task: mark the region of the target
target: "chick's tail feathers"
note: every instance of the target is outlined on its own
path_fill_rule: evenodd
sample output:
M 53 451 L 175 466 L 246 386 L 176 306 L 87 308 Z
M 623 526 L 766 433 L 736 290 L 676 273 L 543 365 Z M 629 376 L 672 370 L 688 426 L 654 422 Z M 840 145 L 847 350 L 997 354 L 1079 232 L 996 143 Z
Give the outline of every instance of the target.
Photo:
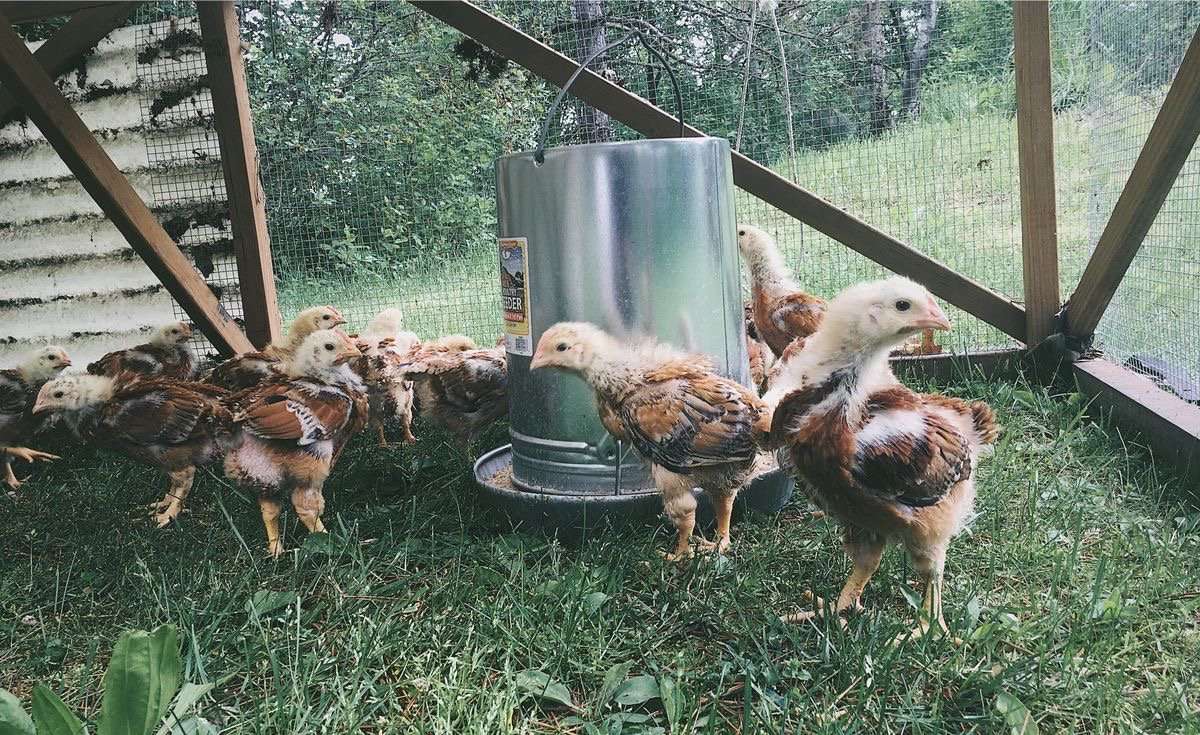
M 982 443 L 989 445 L 994 444 L 999 436 L 1001 429 L 991 406 L 983 402 L 977 401 L 970 403 L 971 416 L 973 425 Z

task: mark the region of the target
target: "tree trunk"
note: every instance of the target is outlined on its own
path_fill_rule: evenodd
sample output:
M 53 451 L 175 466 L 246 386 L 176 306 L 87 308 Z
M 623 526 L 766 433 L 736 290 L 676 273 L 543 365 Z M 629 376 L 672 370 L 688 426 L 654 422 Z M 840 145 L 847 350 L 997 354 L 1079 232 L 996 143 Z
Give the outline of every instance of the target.
M 891 124 L 891 111 L 887 96 L 887 86 L 885 62 L 886 48 L 883 14 L 884 6 L 882 0 L 868 0 L 864 7 L 863 47 L 868 70 L 870 115 L 869 128 L 871 134 L 876 135 L 889 129 Z
M 582 61 L 608 44 L 605 25 L 605 0 L 573 0 L 572 6 L 576 37 L 579 42 L 578 61 Z M 605 142 L 613 139 L 612 125 L 607 115 L 582 101 L 575 100 L 577 126 L 576 135 L 580 142 Z M 603 77 L 607 70 L 607 62 L 605 56 L 599 56 L 588 68 Z
M 918 6 L 915 27 L 915 37 L 907 59 L 902 98 L 902 105 L 906 119 L 915 120 L 920 112 L 920 83 L 928 62 L 940 4 L 939 0 L 926 0 Z

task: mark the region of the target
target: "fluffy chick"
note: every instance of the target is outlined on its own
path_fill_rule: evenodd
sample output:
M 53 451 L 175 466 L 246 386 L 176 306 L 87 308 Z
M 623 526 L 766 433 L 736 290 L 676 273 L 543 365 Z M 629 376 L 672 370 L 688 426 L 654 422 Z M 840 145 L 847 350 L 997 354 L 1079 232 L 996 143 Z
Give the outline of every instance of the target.
M 19 446 L 16 442 L 23 442 L 35 432 L 39 423 L 31 412 L 39 390 L 45 384 L 72 363 L 67 354 L 60 346 L 48 346 L 26 355 L 16 368 L 0 370 L 0 460 L 3 464 L 4 480 L 11 490 L 16 490 L 22 483 L 14 474 L 11 465 L 14 458 L 30 461 L 58 459 L 55 455 Z
M 370 425 L 378 437 L 379 447 L 388 447 L 384 423 L 389 419 L 395 419 L 400 424 L 405 444 L 416 441 L 411 429 L 414 405 L 413 384 L 395 367 L 408 358 L 421 342 L 414 332 L 403 330 L 403 319 L 400 309 L 390 308 L 380 312 L 356 338 L 356 345 L 363 354 L 358 373 L 367 382 L 370 407 Z
M 751 225 L 738 225 L 738 246 L 751 275 L 751 299 L 753 320 L 759 338 L 765 342 L 776 356 L 780 356 L 793 339 L 810 335 L 818 328 L 827 306 L 822 298 L 803 292 L 791 277 L 775 240 L 763 230 Z
M 244 390 L 280 374 L 281 363 L 291 358 L 297 348 L 311 334 L 322 329 L 330 329 L 345 324 L 345 320 L 336 308 L 326 305 L 305 309 L 290 324 L 286 337 L 281 341 L 271 343 L 261 351 L 246 352 L 226 360 L 216 365 L 203 376 L 202 380 L 232 391 Z
M 119 452 L 133 459 L 162 469 L 169 475 L 169 486 L 164 498 L 151 506 L 151 514 L 160 528 L 167 525 L 181 512 L 193 484 L 196 467 L 216 461 L 232 443 L 229 412 L 221 402 L 228 392 L 208 384 L 153 377 L 127 379 L 93 375 L 69 375 L 48 382 L 40 389 L 33 413 L 58 415 L 79 441 Z
M 108 353 L 86 367 L 89 374 L 113 377 L 123 374 L 169 378 L 186 381 L 192 379 L 194 374 L 194 363 L 191 350 L 186 346 L 193 333 L 191 325 L 185 322 L 173 322 L 157 329 L 148 342 L 128 349 Z
M 949 542 L 971 516 L 975 493 L 974 470 L 986 447 L 993 443 L 999 431 L 991 409 L 984 403 L 914 392 L 895 382 L 886 366 L 890 349 L 923 329 L 950 329 L 949 320 L 925 288 L 902 277 L 861 284 L 843 291 L 830 305 L 821 328 L 806 340 L 802 350 L 785 365 L 778 380 L 765 397 L 774 410 L 770 439 L 788 450 L 795 470 L 810 484 L 819 504 L 843 525 L 845 549 L 854 567 L 835 604 L 838 612 L 860 609 L 863 589 L 876 570 L 888 541 L 903 544 L 924 584 L 924 601 L 917 633 L 928 631 L 933 624 L 946 631 L 941 605 L 944 565 Z M 812 612 L 789 617 L 793 621 L 813 616 Z
M 460 349 L 474 341 L 455 335 L 422 345 L 398 368 L 413 382 L 419 408 L 423 416 L 448 429 L 469 446 L 481 432 L 494 422 L 507 414 L 507 360 L 503 346 L 483 349 Z
M 233 424 L 240 430 L 241 442 L 225 456 L 226 477 L 256 492 L 268 541 L 268 553 L 276 558 L 284 551 L 278 523 L 283 497 L 289 497 L 298 516 L 310 532 L 323 532 L 324 483 L 348 440 L 365 426 L 369 412 L 365 385 L 349 364 L 362 355 L 346 336 L 334 330 L 319 330 L 310 334 L 299 346 L 279 377 L 231 396 L 227 401 L 233 412 Z
M 758 333 L 753 317 L 753 305 L 750 301 L 744 305 L 744 313 L 747 355 L 750 374 L 751 379 L 755 387 L 760 393 L 766 389 L 767 379 L 773 366 L 776 362 L 776 357 Z
M 695 523 L 696 501 L 691 488 L 698 486 L 710 495 L 717 510 L 717 542 L 700 544 L 723 553 L 730 544 L 730 517 L 737 492 L 750 476 L 758 451 L 758 438 L 768 427 L 764 405 L 756 394 L 738 383 L 717 375 L 707 357 L 684 354 L 655 342 L 626 346 L 592 324 L 565 322 L 554 325 L 542 335 L 530 365 L 531 369 L 555 367 L 579 374 L 595 392 L 601 422 L 616 439 L 630 442 L 649 463 L 666 511 L 677 529 L 676 544 L 667 558 L 673 561 L 688 556 Z

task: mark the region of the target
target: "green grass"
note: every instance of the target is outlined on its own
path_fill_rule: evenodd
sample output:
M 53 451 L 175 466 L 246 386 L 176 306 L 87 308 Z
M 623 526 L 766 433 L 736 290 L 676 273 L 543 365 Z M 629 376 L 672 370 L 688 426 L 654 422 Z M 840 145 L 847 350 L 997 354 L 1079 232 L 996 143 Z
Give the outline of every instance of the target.
M 614 530 L 572 548 L 540 535 L 511 532 L 478 501 L 466 456 L 425 426 L 417 447 L 379 451 L 361 436 L 327 482 L 329 539 L 307 540 L 289 513 L 286 556 L 269 562 L 254 500 L 208 472 L 200 478 L 182 523 L 163 531 L 152 529 L 140 507 L 162 493 L 160 476 L 112 456 L 77 449 L 44 470 L 14 499 L 0 497 L 0 684 L 27 698 L 34 682 L 49 681 L 72 707 L 94 716 L 107 654 L 121 629 L 173 623 L 180 628 L 187 679 L 216 684 L 201 710 L 226 733 L 463 733 L 618 732 L 617 717 L 629 720 L 622 732 L 663 732 L 669 723 L 660 699 L 621 707 L 601 692 L 609 670 L 675 682 L 674 732 L 1008 732 L 996 700 L 1019 699 L 1045 732 L 1196 732 L 1200 685 L 1200 513 L 1180 501 L 1182 490 L 1135 446 L 1082 417 L 1080 399 L 1022 385 L 971 379 L 945 386 L 949 392 L 990 400 L 1007 428 L 995 454 L 979 471 L 979 518 L 951 547 L 946 596 L 947 617 L 965 646 L 929 640 L 894 649 L 885 643 L 912 624 L 913 613 L 902 592 L 916 588 L 901 552 L 891 550 L 864 600 L 869 609 L 843 630 L 834 624 L 781 625 L 775 615 L 797 609 L 802 589 L 834 593 L 848 570 L 834 525 L 810 520 L 797 502 L 776 517 L 755 517 L 736 523 L 732 555 L 672 567 L 657 557 L 669 534 L 657 526 Z M 521 687 L 531 669 L 543 672 L 568 691 L 573 709 L 532 700 Z M 279 592 L 283 607 L 256 616 L 246 603 L 263 591 Z

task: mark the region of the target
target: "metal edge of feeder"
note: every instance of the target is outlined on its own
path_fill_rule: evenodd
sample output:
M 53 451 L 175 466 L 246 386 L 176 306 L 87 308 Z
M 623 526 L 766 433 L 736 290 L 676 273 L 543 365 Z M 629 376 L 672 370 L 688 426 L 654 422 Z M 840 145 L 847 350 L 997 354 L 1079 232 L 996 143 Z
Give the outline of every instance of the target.
M 555 153 L 564 149 L 569 149 L 573 152 L 624 147 L 644 147 L 646 143 L 653 142 L 657 144 L 665 143 L 700 146 L 705 145 L 719 144 L 724 139 L 716 136 L 690 136 L 682 138 L 648 138 L 630 140 L 610 141 L 549 146 L 544 149 L 545 154 Z M 509 153 L 496 157 L 496 161 L 514 159 L 531 158 L 537 153 L 536 149 Z
M 512 445 L 504 445 L 482 455 L 475 463 L 474 472 L 476 483 L 493 506 L 507 517 L 514 527 L 560 532 L 568 536 L 583 536 L 590 530 L 600 529 L 617 523 L 650 522 L 661 515 L 662 506 L 658 491 L 653 488 L 616 495 L 594 494 L 585 495 L 540 493 L 523 490 L 516 485 L 502 486 L 490 481 L 497 473 L 512 466 Z M 778 513 L 793 496 L 795 485 L 789 473 L 780 467 L 755 476 L 738 495 L 737 506 L 766 514 Z M 706 495 L 696 489 L 698 500 L 698 522 L 703 526 L 711 525 L 714 519 L 712 506 Z
M 661 511 L 661 501 L 657 490 L 652 488 L 639 492 L 626 492 L 619 495 L 538 493 L 520 489 L 518 485 L 502 486 L 490 480 L 505 468 L 511 468 L 513 457 L 511 445 L 504 445 L 481 456 L 475 464 L 474 471 L 476 483 L 493 506 L 507 517 L 514 527 L 558 532 L 568 536 L 586 535 L 588 531 L 626 522 L 653 520 Z

